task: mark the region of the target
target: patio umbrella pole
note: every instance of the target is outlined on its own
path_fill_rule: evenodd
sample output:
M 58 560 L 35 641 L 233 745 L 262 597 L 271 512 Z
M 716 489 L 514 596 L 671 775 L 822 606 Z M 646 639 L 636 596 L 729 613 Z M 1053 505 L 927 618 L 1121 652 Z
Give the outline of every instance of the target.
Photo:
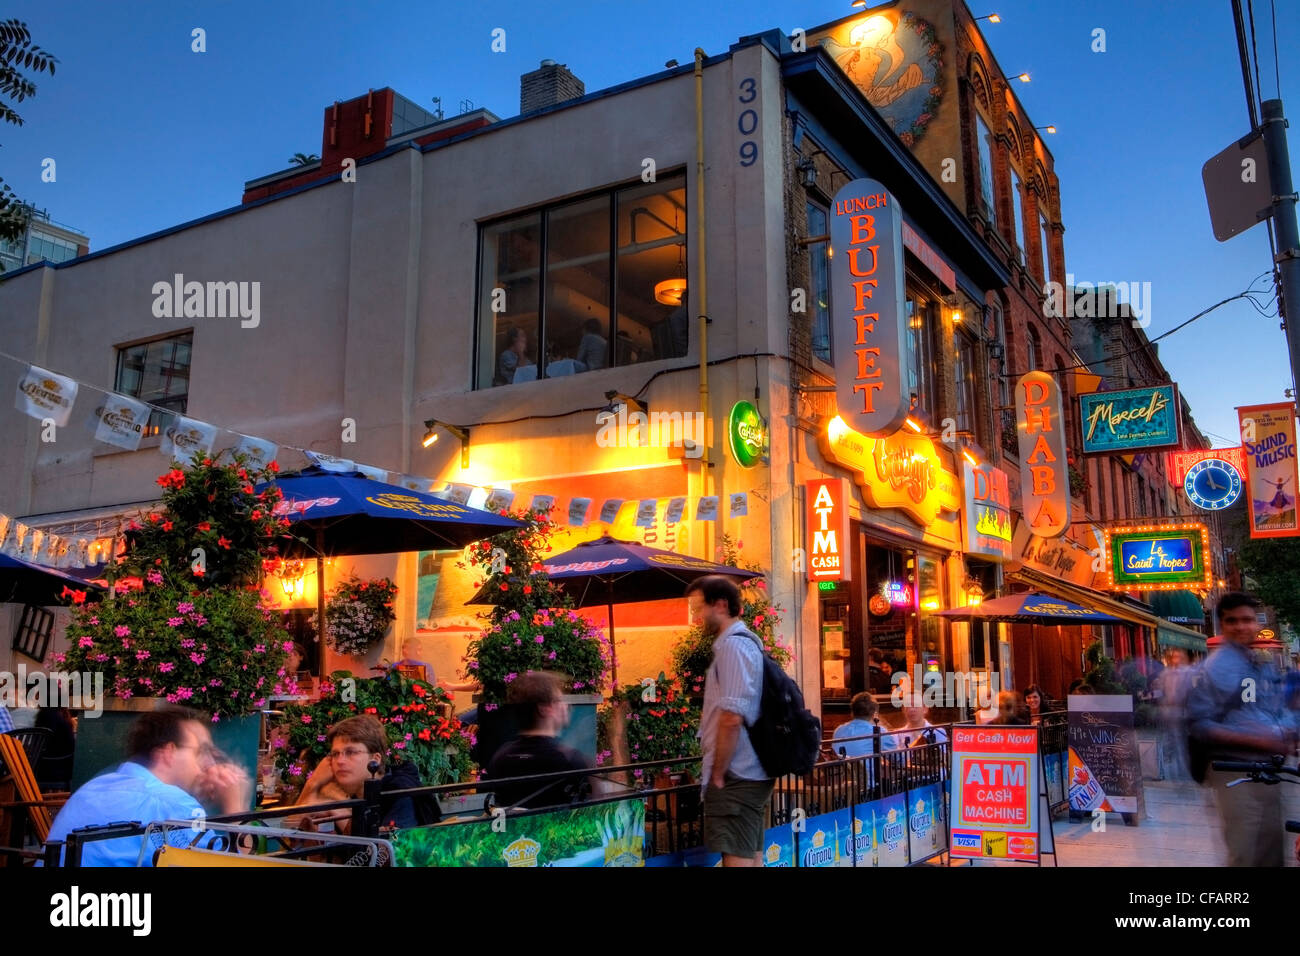
M 315 640 L 318 644 L 323 643 L 321 639 L 325 629 L 325 615 L 324 554 L 324 531 L 323 527 L 318 527 L 316 534 L 317 592 L 317 608 L 318 612 L 316 634 Z M 317 659 L 323 664 L 323 654 L 319 654 Z

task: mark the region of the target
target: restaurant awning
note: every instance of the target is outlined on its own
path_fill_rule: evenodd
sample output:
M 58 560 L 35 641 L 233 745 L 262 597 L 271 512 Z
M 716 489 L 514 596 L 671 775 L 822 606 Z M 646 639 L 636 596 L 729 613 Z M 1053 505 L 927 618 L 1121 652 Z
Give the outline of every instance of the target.
M 1207 637 L 1203 634 L 1176 625 L 1161 621 L 1158 626 L 1157 633 L 1157 643 L 1162 646 L 1181 648 L 1201 653 L 1205 653 L 1207 649 Z
M 1205 617 L 1205 609 L 1199 597 L 1192 592 L 1185 590 L 1151 592 L 1149 602 L 1157 616 L 1177 625 L 1203 626 Z
M 1034 588 L 1093 609 L 1102 611 L 1134 624 L 1155 628 L 1160 623 L 1154 615 L 1091 589 L 1073 585 L 1029 568 L 1023 568 L 1008 575 L 1010 580 L 1017 580 Z

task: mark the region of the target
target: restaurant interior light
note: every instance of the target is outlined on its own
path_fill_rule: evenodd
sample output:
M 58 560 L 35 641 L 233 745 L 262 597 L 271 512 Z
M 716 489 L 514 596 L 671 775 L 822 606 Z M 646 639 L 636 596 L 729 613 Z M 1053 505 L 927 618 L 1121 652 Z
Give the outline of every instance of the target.
M 687 287 L 686 278 L 674 277 L 657 283 L 654 288 L 654 293 L 656 301 L 662 304 L 672 306 L 680 306 Z
M 422 446 L 427 448 L 436 443 L 439 437 L 436 429 L 441 428 L 446 430 L 461 441 L 461 467 L 466 469 L 469 465 L 469 444 L 470 436 L 468 428 L 449 424 L 435 419 L 425 420 L 426 432 L 422 440 Z

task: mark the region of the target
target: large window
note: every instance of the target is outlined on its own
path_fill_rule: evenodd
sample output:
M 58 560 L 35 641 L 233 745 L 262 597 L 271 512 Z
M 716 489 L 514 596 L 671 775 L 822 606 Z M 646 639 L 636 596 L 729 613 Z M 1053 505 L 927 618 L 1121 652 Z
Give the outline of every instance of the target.
M 938 411 L 936 390 L 933 341 L 938 311 L 938 300 L 909 282 L 906 303 L 906 313 L 908 324 L 907 347 L 907 369 L 909 393 L 915 403 L 932 416 Z
M 1041 361 L 1042 352 L 1041 341 L 1037 330 L 1032 326 L 1027 326 L 1027 366 L 1026 371 L 1033 371 L 1039 369 Z
M 189 375 L 191 362 L 192 332 L 123 347 L 117 349 L 117 365 L 114 389 L 118 393 L 141 400 L 176 414 L 183 414 L 187 408 Z M 159 434 L 165 414 L 156 409 L 151 412 L 145 436 Z
M 1042 257 L 1042 276 L 1044 284 L 1051 280 L 1050 267 L 1050 227 L 1045 217 L 1040 214 L 1041 255 Z
M 74 242 L 58 237 L 38 232 L 34 230 L 30 234 L 27 249 L 27 256 L 28 264 L 45 260 L 55 263 L 60 263 L 75 258 L 77 254 L 77 246 Z
M 988 127 L 980 116 L 976 113 L 977 146 L 980 192 L 986 214 L 990 222 L 996 226 L 997 221 L 996 208 L 994 201 L 992 143 L 992 136 Z
M 811 348 L 814 355 L 827 362 L 832 362 L 831 349 L 829 309 L 830 291 L 826 242 L 808 244 L 811 308 Z M 810 199 L 807 203 L 807 236 L 820 236 L 829 234 L 827 209 Z
M 1016 254 L 1018 262 L 1023 266 L 1025 261 L 1025 224 L 1022 193 L 1023 185 L 1020 177 L 1013 167 L 1011 173 L 1011 188 L 1015 236 Z
M 477 387 L 510 384 L 686 355 L 690 325 L 686 289 L 686 218 L 684 173 L 652 183 L 610 191 L 481 226 L 480 253 Z
M 955 418 L 958 430 L 972 433 L 979 441 L 975 411 L 977 398 L 975 374 L 975 343 L 972 337 L 958 330 L 955 334 L 956 353 L 954 362 L 955 394 L 956 399 Z

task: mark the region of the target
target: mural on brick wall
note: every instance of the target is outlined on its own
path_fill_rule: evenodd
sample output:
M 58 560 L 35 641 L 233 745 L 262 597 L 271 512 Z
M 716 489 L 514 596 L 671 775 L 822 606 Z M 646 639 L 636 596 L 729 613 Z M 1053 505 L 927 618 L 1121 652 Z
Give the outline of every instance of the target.
M 820 41 L 848 76 L 882 115 L 906 146 L 911 147 L 923 137 L 938 108 L 944 92 L 942 76 L 944 47 L 931 23 L 910 12 L 882 12 L 842 24 Z

